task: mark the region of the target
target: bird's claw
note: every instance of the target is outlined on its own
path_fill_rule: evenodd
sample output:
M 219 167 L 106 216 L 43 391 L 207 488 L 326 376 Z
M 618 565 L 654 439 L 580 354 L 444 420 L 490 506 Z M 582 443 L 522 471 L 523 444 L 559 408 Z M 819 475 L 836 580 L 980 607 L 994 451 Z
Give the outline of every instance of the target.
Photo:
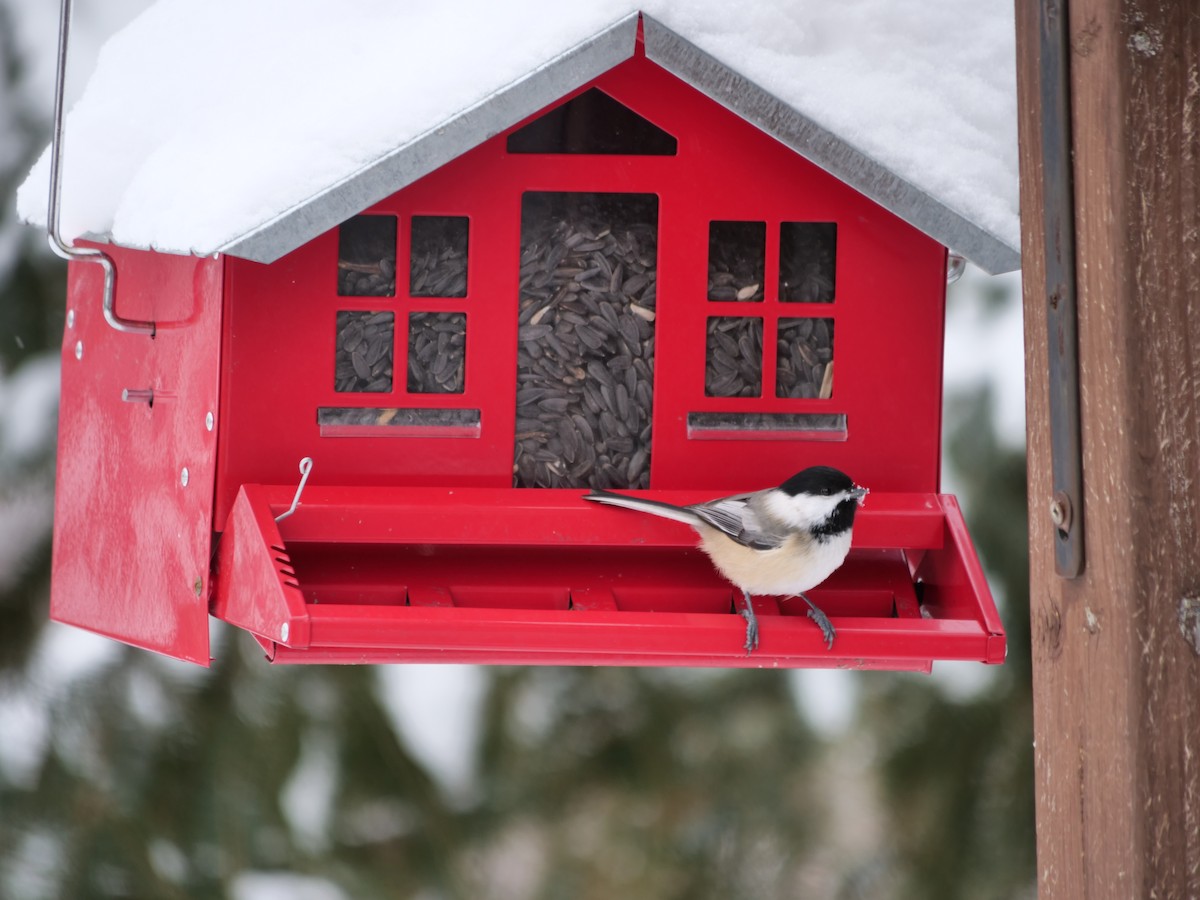
M 744 647 L 748 656 L 757 648 L 759 641 L 759 634 L 757 621 L 752 609 L 748 603 L 739 613 L 747 622 L 746 637 Z
M 748 592 L 743 591 L 744 604 L 739 613 L 746 621 L 747 625 L 746 632 L 746 638 L 744 647 L 748 656 L 757 648 L 759 641 L 759 629 L 757 619 L 753 609 L 751 597 Z
M 826 615 L 805 596 L 801 593 L 800 597 L 810 606 L 807 614 L 821 630 L 828 651 L 832 649 L 836 632 Z

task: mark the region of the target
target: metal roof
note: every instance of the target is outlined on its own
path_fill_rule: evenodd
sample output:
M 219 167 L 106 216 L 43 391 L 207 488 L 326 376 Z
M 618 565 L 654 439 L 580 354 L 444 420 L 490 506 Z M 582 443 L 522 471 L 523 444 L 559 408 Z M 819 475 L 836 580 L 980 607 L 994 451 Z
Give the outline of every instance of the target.
M 1020 251 L 958 213 L 933 196 L 910 183 L 717 60 L 675 32 L 646 15 L 644 29 L 646 55 L 650 59 L 923 232 L 993 275 L 1020 268 Z
M 219 249 L 224 253 L 265 263 L 272 262 L 371 205 L 383 199 L 587 83 L 633 55 L 639 14 L 633 13 L 584 42 L 552 58 L 524 76 L 353 173 Z
M 638 17 L 635 12 L 582 43 L 550 59 L 521 78 L 305 200 L 219 248 L 220 252 L 268 264 L 543 108 L 634 55 Z M 716 59 L 652 17 L 643 14 L 646 57 L 949 248 L 992 274 L 1014 270 L 1020 267 L 1020 250 L 961 215 L 932 195 L 904 179 Z
M 1020 268 L 1020 249 L 949 206 L 945 201 L 912 183 L 717 59 L 650 15 L 634 12 L 563 52 L 353 172 L 218 247 L 192 251 L 201 253 L 220 252 L 268 264 L 584 85 L 634 54 L 639 14 L 643 22 L 646 57 L 949 248 L 993 275 Z M 87 234 L 88 239 L 108 242 L 112 235 Z

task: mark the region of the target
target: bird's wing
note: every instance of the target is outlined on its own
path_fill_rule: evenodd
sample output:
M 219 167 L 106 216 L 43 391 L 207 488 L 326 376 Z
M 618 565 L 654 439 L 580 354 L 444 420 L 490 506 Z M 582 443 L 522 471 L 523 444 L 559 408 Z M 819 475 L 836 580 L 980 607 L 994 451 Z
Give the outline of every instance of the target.
M 764 550 L 776 548 L 782 544 L 787 535 L 771 529 L 759 516 L 750 502 L 753 493 L 724 498 L 689 507 L 702 520 L 721 531 L 733 540 L 750 548 Z

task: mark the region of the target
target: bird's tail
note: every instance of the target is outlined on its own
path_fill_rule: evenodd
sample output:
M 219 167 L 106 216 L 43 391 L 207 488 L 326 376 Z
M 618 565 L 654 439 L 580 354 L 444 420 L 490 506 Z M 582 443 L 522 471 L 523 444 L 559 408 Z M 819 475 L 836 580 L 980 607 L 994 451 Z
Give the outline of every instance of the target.
M 630 509 L 673 520 L 694 526 L 702 523 L 702 519 L 689 509 L 663 502 L 646 498 L 632 497 L 600 489 L 596 489 L 584 496 L 584 499 L 604 504 Z

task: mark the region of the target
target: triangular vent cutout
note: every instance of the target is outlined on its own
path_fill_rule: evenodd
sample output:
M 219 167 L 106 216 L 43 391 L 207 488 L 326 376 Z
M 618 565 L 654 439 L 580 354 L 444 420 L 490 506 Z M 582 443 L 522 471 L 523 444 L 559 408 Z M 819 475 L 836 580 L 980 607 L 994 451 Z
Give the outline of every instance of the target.
M 511 153 L 652 155 L 676 155 L 677 139 L 596 88 L 592 88 L 557 107 L 510 135 L 507 142 L 507 150 Z

